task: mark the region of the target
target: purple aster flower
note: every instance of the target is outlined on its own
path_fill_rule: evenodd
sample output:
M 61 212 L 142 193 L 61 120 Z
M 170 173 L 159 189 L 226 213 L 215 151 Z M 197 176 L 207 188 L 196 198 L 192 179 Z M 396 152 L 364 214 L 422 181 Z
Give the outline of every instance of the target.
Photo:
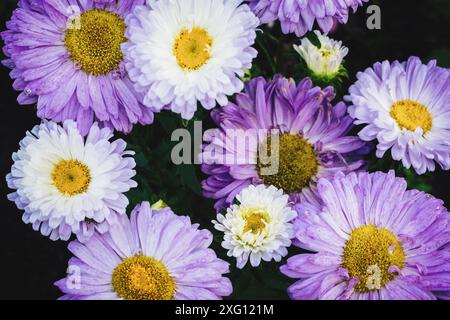
M 219 128 L 209 130 L 204 134 L 205 146 L 201 156 L 203 172 L 211 176 L 202 183 L 205 197 L 220 199 L 216 204 L 216 210 L 229 205 L 241 190 L 251 184 L 256 185 L 260 184 L 273 185 L 289 194 L 292 200 L 296 201 L 307 195 L 318 178 L 331 176 L 340 171 L 349 172 L 363 168 L 365 164 L 361 156 L 370 150 L 366 143 L 355 136 L 347 135 L 353 126 L 351 117 L 347 115 L 345 104 L 341 102 L 333 106 L 331 102 L 335 96 L 332 86 L 325 88 L 313 87 L 312 83 L 307 77 L 297 85 L 293 80 L 277 75 L 271 82 L 261 78 L 256 78 L 246 84 L 245 92 L 237 95 L 236 104 L 230 103 L 221 109 L 212 111 L 212 117 Z M 272 168 L 263 155 L 270 155 L 271 160 L 276 160 Z M 273 133 L 278 134 L 278 139 L 274 141 Z M 261 153 L 264 147 L 270 152 Z M 278 146 L 278 150 L 271 145 Z
M 445 170 L 450 170 L 450 69 L 437 67 L 435 59 L 424 65 L 418 57 L 411 57 L 405 62 L 401 63 L 397 61 L 391 63 L 385 61 L 357 74 L 358 80 L 349 90 L 350 94 L 344 98 L 354 104 L 349 107 L 349 113 L 355 120 L 355 124 L 366 124 L 365 128 L 358 134 L 364 141 L 378 140 L 376 155 L 381 159 L 390 148 L 393 160 L 400 161 L 407 168 L 413 167 L 418 174 L 422 174 L 428 171 L 434 171 L 436 164 Z
M 262 23 L 270 23 L 278 19 L 280 21 L 283 33 L 295 33 L 298 37 L 302 36 L 313 29 L 314 22 L 316 21 L 323 32 L 327 33 L 338 23 L 343 24 L 347 23 L 350 8 L 354 12 L 368 0 L 275 0 L 249 0 L 249 4 L 251 8 L 260 19 Z
M 197 224 L 192 224 L 189 217 L 176 215 L 168 208 L 153 211 L 148 202 L 143 202 L 134 209 L 129 220 L 126 216 L 120 216 L 120 223 L 111 227 L 107 234 L 96 233 L 86 244 L 74 241 L 69 244 L 69 250 L 76 256 L 69 260 L 68 276 L 55 283 L 65 295 L 61 299 L 115 299 L 138 300 L 167 300 L 171 299 L 186 300 L 200 300 L 219 299 L 232 293 L 232 286 L 230 280 L 222 275 L 228 272 L 229 264 L 218 258 L 213 250 L 209 248 L 213 238 L 212 234 L 206 230 L 199 230 Z
M 153 121 L 153 112 L 142 104 L 143 95 L 135 92 L 132 84 L 124 68 L 121 44 L 126 41 L 124 17 L 137 5 L 142 4 L 145 0 L 110 1 L 87 0 L 21 0 L 11 19 L 7 24 L 7 31 L 1 33 L 5 45 L 3 50 L 8 59 L 2 63 L 12 69 L 11 76 L 14 80 L 14 88 L 22 93 L 17 97 L 20 104 L 37 104 L 37 113 L 40 118 L 61 122 L 67 119 L 75 119 L 82 133 L 86 134 L 94 121 L 122 132 L 129 132 L 135 123 L 148 124 Z
M 111 224 L 117 222 L 117 215 L 124 214 L 129 203 L 124 193 L 138 185 L 131 179 L 135 174 L 134 152 L 125 150 L 127 144 L 121 139 L 110 141 L 113 135 L 111 129 L 107 128 L 100 129 L 96 122 L 92 125 L 86 137 L 82 136 L 74 121 L 66 120 L 62 126 L 45 120 L 42 124 L 34 127 L 20 143 L 20 148 L 13 156 L 14 164 L 6 178 L 9 188 L 16 190 L 7 196 L 24 212 L 22 219 L 25 223 L 32 224 L 33 229 L 54 240 L 68 240 L 73 232 L 81 242 L 87 240 L 95 231 L 106 232 Z
M 301 254 L 289 258 L 286 264 L 281 267 L 281 271 L 289 277 L 301 279 L 287 289 L 291 299 L 312 299 L 415 300 L 445 298 L 450 290 L 450 215 L 442 201 L 417 190 L 406 190 L 407 185 L 404 179 L 395 177 L 394 172 L 385 173 L 379 172 L 370 174 L 365 172 L 336 175 L 332 180 L 322 179 L 318 182 L 317 201 L 306 201 L 296 206 L 298 217 L 294 222 L 295 234 L 294 245 L 315 253 Z

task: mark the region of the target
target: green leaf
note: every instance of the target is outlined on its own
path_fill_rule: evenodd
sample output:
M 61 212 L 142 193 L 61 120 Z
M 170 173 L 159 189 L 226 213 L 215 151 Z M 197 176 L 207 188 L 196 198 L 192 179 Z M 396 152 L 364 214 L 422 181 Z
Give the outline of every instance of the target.
M 195 194 L 200 195 L 201 195 L 201 188 L 200 183 L 197 177 L 196 168 L 194 165 L 181 165 L 177 166 L 177 175 L 179 175 L 181 184 L 184 186 L 186 186 L 192 190 Z

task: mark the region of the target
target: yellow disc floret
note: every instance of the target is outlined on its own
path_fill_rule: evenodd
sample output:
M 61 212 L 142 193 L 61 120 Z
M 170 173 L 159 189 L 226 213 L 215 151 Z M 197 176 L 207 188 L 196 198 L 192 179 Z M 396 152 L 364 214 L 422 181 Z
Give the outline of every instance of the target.
M 173 48 L 173 53 L 176 58 L 178 64 L 184 71 L 194 71 L 199 69 L 209 61 L 210 57 L 210 50 L 213 40 L 205 29 L 197 27 L 193 27 L 192 29 L 183 28 L 175 40 Z
M 128 300 L 172 300 L 174 297 L 176 286 L 174 281 L 164 264 L 157 260 L 151 257 L 140 255 L 129 257 L 123 260 L 115 269 L 112 276 L 112 287 L 119 297 Z
M 367 225 L 356 228 L 351 232 L 349 240 L 346 242 L 343 255 L 342 266 L 347 269 L 351 278 L 356 277 L 360 277 L 355 289 L 357 292 L 366 292 L 379 289 L 392 280 L 396 276 L 395 272 L 389 272 L 389 269 L 394 266 L 399 269 L 403 268 L 405 261 L 405 256 L 402 245 L 396 236 L 391 232 L 385 228 L 379 229 L 372 225 Z
M 327 58 L 328 58 L 336 54 L 334 50 L 325 48 L 321 48 L 320 50 L 319 48 L 319 51 L 322 57 Z
M 270 219 L 265 209 L 247 209 L 242 211 L 242 216 L 246 222 L 243 232 L 245 233 L 249 231 L 255 235 L 260 233 L 265 229 L 266 225 L 270 220 Z
M 411 131 L 415 131 L 418 127 L 422 128 L 424 134 L 430 131 L 432 127 L 432 119 L 431 115 L 428 110 L 425 106 L 415 101 L 409 100 L 403 100 L 395 103 L 392 107 L 390 113 L 391 117 L 396 120 L 401 129 L 406 129 Z
M 89 168 L 84 164 L 77 160 L 60 160 L 54 167 L 51 174 L 51 178 L 53 183 L 57 190 L 66 196 L 73 196 L 84 193 L 88 190 L 89 185 L 91 181 L 91 176 Z
M 260 178 L 268 185 L 272 185 L 283 190 L 287 193 L 301 191 L 304 187 L 308 186 L 311 180 L 318 173 L 318 163 L 313 146 L 301 136 L 296 135 L 285 134 L 279 137 L 279 165 L 277 174 L 267 175 L 262 175 L 260 170 L 266 166 L 260 163 L 260 158 L 258 158 L 257 168 Z M 266 142 L 270 157 L 277 155 L 271 155 L 271 138 Z
M 65 44 L 70 54 L 71 60 L 77 64 L 85 72 L 97 76 L 104 75 L 118 69 L 123 57 L 121 49 L 121 44 L 126 41 L 125 35 L 126 26 L 123 20 L 120 16 L 113 12 L 105 10 L 95 9 L 83 12 L 80 16 L 71 21 L 65 35 Z

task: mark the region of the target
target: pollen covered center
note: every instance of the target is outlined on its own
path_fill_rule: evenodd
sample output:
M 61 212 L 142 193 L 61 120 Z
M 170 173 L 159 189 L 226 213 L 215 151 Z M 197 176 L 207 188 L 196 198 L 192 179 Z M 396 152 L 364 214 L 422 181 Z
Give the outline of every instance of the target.
M 213 40 L 205 29 L 197 27 L 193 27 L 192 29 L 183 28 L 175 40 L 173 48 L 173 53 L 176 58 L 178 64 L 184 71 L 194 71 L 199 69 L 209 61 L 210 57 L 210 50 Z
M 390 113 L 391 117 L 395 120 L 402 129 L 406 129 L 411 131 L 415 131 L 418 127 L 422 128 L 424 134 L 430 131 L 432 127 L 432 119 L 431 115 L 425 106 L 415 101 L 409 100 L 402 100 L 395 103 L 392 107 Z
M 261 164 L 261 157 L 258 155 L 257 168 L 260 178 L 268 185 L 273 185 L 278 188 L 283 190 L 288 193 L 299 191 L 308 186 L 311 180 L 318 173 L 318 163 L 314 149 L 312 145 L 302 137 L 298 135 L 285 134 L 279 137 L 278 160 L 278 173 L 267 175 L 263 174 L 262 169 L 271 165 Z M 272 158 L 278 156 L 270 154 L 274 150 L 278 150 L 272 146 L 271 137 L 264 142 L 267 146 L 268 156 Z
M 387 283 L 394 279 L 396 275 L 394 271 L 389 269 L 395 265 L 399 270 L 403 268 L 405 261 L 405 256 L 402 245 L 396 236 L 391 232 L 385 228 L 379 229 L 373 225 L 366 225 L 355 229 L 351 232 L 349 241 L 347 241 L 344 249 L 342 267 L 348 270 L 350 278 L 359 277 L 359 280 L 355 288 L 356 291 L 363 292 L 378 290 Z
M 266 225 L 270 220 L 268 216 L 266 211 L 262 209 L 247 209 L 243 214 L 243 216 L 246 222 L 243 232 L 245 233 L 249 231 L 253 234 L 255 234 L 255 235 L 260 233 L 265 229 Z
M 123 260 L 115 269 L 112 276 L 112 286 L 117 295 L 126 300 L 172 300 L 174 297 L 176 286 L 174 281 L 164 264 L 157 260 L 151 257 L 140 255 L 129 257 Z
M 60 160 L 54 167 L 52 171 L 51 176 L 53 183 L 58 190 L 58 191 L 67 196 L 73 196 L 84 193 L 88 190 L 89 185 L 91 181 L 91 176 L 89 168 L 84 164 L 77 160 Z
M 75 18 L 70 21 L 65 35 L 65 44 L 70 54 L 71 60 L 78 65 L 85 72 L 97 76 L 104 75 L 118 69 L 123 57 L 121 49 L 121 44 L 126 41 L 125 35 L 126 26 L 123 20 L 120 16 L 113 12 L 105 10 L 95 9 L 83 12 L 80 16 Z

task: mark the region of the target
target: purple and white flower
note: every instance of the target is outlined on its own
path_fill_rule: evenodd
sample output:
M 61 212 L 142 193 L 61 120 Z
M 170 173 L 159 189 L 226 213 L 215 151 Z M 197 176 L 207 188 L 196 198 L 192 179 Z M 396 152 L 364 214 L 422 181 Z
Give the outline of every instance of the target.
M 417 190 L 406 190 L 407 185 L 405 179 L 399 178 L 392 171 L 388 173 L 351 173 L 346 176 L 341 173 L 330 179 L 321 179 L 318 183 L 316 201 L 306 201 L 296 206 L 298 217 L 294 222 L 295 236 L 293 244 L 312 253 L 299 254 L 288 259 L 287 263 L 281 267 L 281 272 L 288 276 L 299 280 L 288 288 L 288 294 L 293 299 L 323 299 L 327 300 L 344 299 L 371 300 L 426 300 L 450 297 L 450 272 L 448 267 L 450 260 L 450 215 L 442 201 Z
M 365 128 L 360 131 L 359 135 L 364 141 L 378 140 L 376 155 L 381 159 L 390 148 L 393 160 L 400 161 L 407 168 L 413 167 L 418 174 L 422 174 L 428 171 L 434 171 L 436 164 L 445 170 L 450 170 L 450 69 L 436 66 L 436 61 L 432 60 L 427 64 L 423 64 L 418 57 L 412 57 L 402 63 L 396 61 L 390 64 L 387 60 L 357 74 L 358 79 L 354 85 L 349 88 L 349 95 L 344 98 L 354 104 L 349 109 L 349 113 L 355 120 L 355 124 L 366 124 Z
M 49 119 L 56 122 L 62 122 L 67 119 L 75 120 L 83 134 L 87 133 L 94 122 L 126 133 L 130 132 L 135 123 L 148 124 L 153 122 L 153 111 L 142 104 L 143 95 L 136 92 L 124 68 L 121 44 L 126 41 L 125 34 L 126 25 L 124 19 L 136 5 L 144 3 L 144 0 L 115 1 L 73 0 L 20 0 L 18 6 L 7 26 L 7 30 L 1 33 L 5 45 L 3 51 L 8 58 L 2 63 L 13 70 L 9 73 L 14 80 L 14 88 L 21 92 L 17 101 L 23 105 L 36 104 L 38 116 L 43 119 Z
M 205 144 L 201 158 L 203 162 L 202 169 L 209 176 L 202 184 L 204 195 L 209 198 L 217 199 L 216 208 L 228 207 L 239 192 L 247 186 L 260 184 L 273 185 L 291 196 L 291 201 L 298 201 L 302 197 L 309 196 L 311 189 L 319 178 L 331 176 L 340 171 L 349 172 L 365 168 L 365 162 L 361 159 L 370 149 L 366 143 L 357 137 L 348 135 L 353 126 L 351 117 L 347 113 L 347 107 L 341 102 L 333 106 L 331 102 L 335 96 L 332 86 L 324 89 L 314 87 L 308 77 L 297 84 L 292 80 L 278 75 L 272 80 L 268 81 L 262 78 L 255 78 L 246 84 L 245 92 L 236 95 L 236 103 L 230 103 L 223 108 L 212 111 L 211 115 L 218 128 L 208 130 L 204 135 Z M 272 156 L 278 166 L 274 166 L 277 170 L 271 171 L 261 155 L 261 146 L 274 144 L 271 140 L 273 131 L 278 134 L 278 148 Z M 261 131 L 268 132 L 261 139 Z M 236 159 L 234 162 L 227 159 Z M 266 148 L 272 150 L 272 146 Z
M 109 141 L 113 135 L 109 128 L 100 129 L 95 122 L 84 139 L 74 121 L 66 120 L 61 127 L 53 122 L 44 121 L 41 125 L 35 126 L 20 143 L 20 148 L 13 156 L 14 164 L 6 178 L 9 188 L 16 190 L 7 196 L 24 212 L 22 219 L 25 223 L 32 224 L 33 229 L 54 240 L 68 240 L 73 232 L 81 242 L 87 240 L 95 231 L 106 232 L 111 224 L 115 223 L 118 215 L 125 215 L 128 201 L 124 193 L 138 185 L 132 179 L 135 174 L 134 152 L 125 150 L 127 144 L 121 139 Z
M 198 101 L 205 109 L 212 109 L 218 104 L 222 106 L 229 102 L 227 97 L 241 91 L 243 87 L 241 79 L 246 69 L 250 69 L 253 58 L 257 56 L 257 51 L 251 47 L 256 39 L 256 31 L 259 21 L 247 5 L 241 0 L 178 0 L 151 1 L 145 6 L 138 6 L 127 19 L 128 28 L 126 35 L 129 40 L 123 47 L 127 62 L 126 66 L 131 78 L 135 83 L 136 90 L 144 95 L 144 105 L 158 109 L 168 108 L 181 115 L 184 119 L 191 119 L 197 109 Z
M 69 275 L 55 283 L 65 295 L 60 299 L 92 299 L 161 300 L 202 300 L 219 299 L 232 293 L 232 285 L 229 279 L 222 276 L 230 270 L 228 263 L 218 258 L 213 250 L 209 248 L 214 238 L 209 230 L 199 230 L 197 224 L 192 224 L 189 217 L 176 215 L 168 208 L 153 211 L 147 201 L 134 208 L 130 219 L 124 215 L 119 218 L 119 223 L 112 226 L 106 234 L 95 233 L 85 244 L 73 240 L 69 245 L 69 249 L 75 256 L 69 260 Z

